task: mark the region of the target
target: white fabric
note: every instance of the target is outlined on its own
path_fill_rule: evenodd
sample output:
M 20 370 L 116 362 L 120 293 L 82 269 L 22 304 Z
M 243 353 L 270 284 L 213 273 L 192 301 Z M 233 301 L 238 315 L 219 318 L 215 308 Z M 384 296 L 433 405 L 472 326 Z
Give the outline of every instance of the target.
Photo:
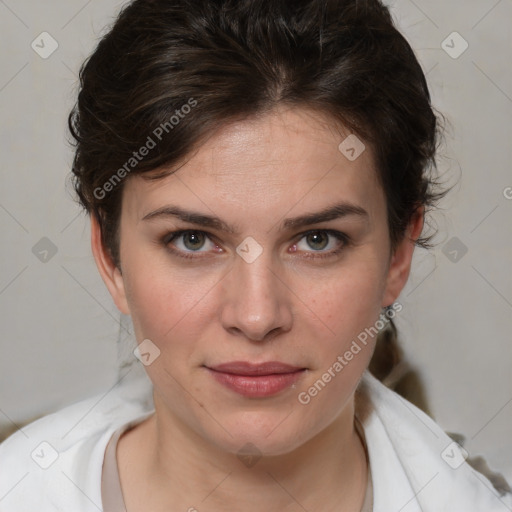
M 106 446 L 115 430 L 127 422 L 147 417 L 155 411 L 145 383 L 136 380 L 117 386 L 105 393 L 77 403 L 42 418 L 25 427 L 0 444 L 0 512 L 102 512 L 101 491 L 101 471 Z M 368 416 L 361 418 L 367 443 L 373 480 L 374 512 L 512 512 L 512 493 L 501 496 L 494 489 L 489 480 L 465 463 L 454 469 L 440 455 L 453 442 L 434 421 L 420 410 L 383 385 L 366 371 L 362 378 L 361 387 L 367 390 L 371 405 Z M 459 455 L 456 446 L 448 449 L 449 461 L 456 461 Z M 57 453 L 57 459 L 46 469 L 40 468 L 54 459 Z

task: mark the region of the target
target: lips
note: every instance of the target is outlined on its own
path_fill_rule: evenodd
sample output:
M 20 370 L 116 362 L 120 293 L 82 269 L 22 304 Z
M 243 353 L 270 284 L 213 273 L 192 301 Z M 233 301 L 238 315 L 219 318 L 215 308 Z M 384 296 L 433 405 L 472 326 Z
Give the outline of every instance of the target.
M 213 366 L 207 368 L 214 379 L 219 383 L 231 390 L 243 396 L 253 398 L 260 398 L 272 396 L 290 387 L 302 376 L 306 369 L 276 361 L 255 364 L 243 361 L 236 361 Z
M 251 376 L 255 376 L 292 373 L 305 368 L 303 368 L 294 366 L 276 361 L 272 361 L 258 364 L 254 364 L 249 362 L 239 361 L 217 365 L 209 368 L 214 371 L 236 375 Z

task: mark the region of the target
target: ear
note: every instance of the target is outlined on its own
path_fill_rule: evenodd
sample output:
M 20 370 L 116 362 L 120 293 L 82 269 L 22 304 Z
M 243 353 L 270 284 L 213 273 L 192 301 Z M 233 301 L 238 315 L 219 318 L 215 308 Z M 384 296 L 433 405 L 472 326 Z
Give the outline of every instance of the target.
M 424 221 L 424 207 L 422 206 L 416 210 L 409 223 L 403 238 L 396 248 L 391 258 L 386 281 L 386 286 L 383 298 L 382 308 L 388 306 L 394 303 L 405 285 L 409 276 L 412 259 L 415 246 L 415 242 L 422 232 Z
M 130 315 L 125 292 L 124 281 L 120 271 L 115 265 L 108 250 L 104 247 L 101 236 L 101 229 L 95 215 L 91 213 L 91 246 L 93 254 L 98 270 L 118 309 L 125 315 Z

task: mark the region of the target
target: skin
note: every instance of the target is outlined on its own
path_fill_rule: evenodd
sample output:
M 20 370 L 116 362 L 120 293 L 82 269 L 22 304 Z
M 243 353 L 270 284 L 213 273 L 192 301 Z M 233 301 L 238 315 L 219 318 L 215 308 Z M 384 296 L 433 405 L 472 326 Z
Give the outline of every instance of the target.
M 116 268 L 101 242 L 99 226 L 92 218 L 92 250 L 101 275 L 120 312 L 131 315 L 138 343 L 148 338 L 160 349 L 160 356 L 145 368 L 154 386 L 155 414 L 121 437 L 116 454 L 127 512 L 176 510 L 313 511 L 360 511 L 367 482 L 367 467 L 364 448 L 354 428 L 354 391 L 371 358 L 375 337 L 305 406 L 298 401 L 298 393 L 309 389 L 349 347 L 358 334 L 376 323 L 383 307 L 393 304 L 408 279 L 415 241 L 424 226 L 422 209 L 411 221 L 405 237 L 393 253 L 390 248 L 385 196 L 378 182 L 371 147 L 351 162 L 337 148 L 349 133 L 324 116 L 304 109 L 279 108 L 263 117 L 224 125 L 197 149 L 174 174 L 154 183 L 135 175 L 125 183 L 120 226 L 121 270 Z M 246 398 L 217 382 L 206 367 L 235 360 L 258 362 L 279 361 L 306 368 L 296 385 L 266 398 Z M 343 200 L 365 209 L 367 216 L 350 215 L 306 227 L 282 229 L 282 220 L 322 210 Z M 239 232 L 234 234 L 168 217 L 141 220 L 150 212 L 169 204 L 221 218 Z M 264 251 L 250 264 L 237 254 L 236 248 L 250 235 Z M 253 467 L 246 467 L 236 455 L 248 441 L 263 455 Z M 171 230 L 194 230 L 196 238 L 181 236 L 166 247 L 162 239 Z M 336 230 L 351 237 L 346 245 L 321 230 Z M 184 259 L 169 252 L 169 247 L 192 256 Z M 303 234 L 310 230 L 320 231 L 316 238 Z

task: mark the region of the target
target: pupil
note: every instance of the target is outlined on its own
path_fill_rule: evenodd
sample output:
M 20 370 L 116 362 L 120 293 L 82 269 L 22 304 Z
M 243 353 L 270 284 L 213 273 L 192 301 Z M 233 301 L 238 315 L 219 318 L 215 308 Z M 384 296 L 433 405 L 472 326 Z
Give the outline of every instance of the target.
M 187 233 L 185 237 L 185 245 L 190 249 L 196 249 L 200 248 L 202 244 L 201 241 L 201 236 L 197 233 Z M 189 244 L 187 244 L 187 240 L 191 240 L 192 239 L 196 239 L 195 240 L 196 245 L 198 243 L 199 244 L 194 246 L 194 241 L 192 240 L 192 244 L 191 242 L 192 247 L 189 247 Z
M 313 246 L 317 243 L 318 243 L 318 237 L 321 239 L 323 237 L 325 242 L 325 234 L 323 233 L 313 233 L 315 234 L 310 234 L 309 237 L 311 237 L 310 240 L 315 239 L 316 239 L 316 243 L 314 240 L 312 244 L 309 244 Z M 322 247 L 316 247 L 317 249 L 321 249 L 325 248 L 325 244 L 324 243 Z M 321 243 L 320 241 L 320 245 L 322 245 Z

